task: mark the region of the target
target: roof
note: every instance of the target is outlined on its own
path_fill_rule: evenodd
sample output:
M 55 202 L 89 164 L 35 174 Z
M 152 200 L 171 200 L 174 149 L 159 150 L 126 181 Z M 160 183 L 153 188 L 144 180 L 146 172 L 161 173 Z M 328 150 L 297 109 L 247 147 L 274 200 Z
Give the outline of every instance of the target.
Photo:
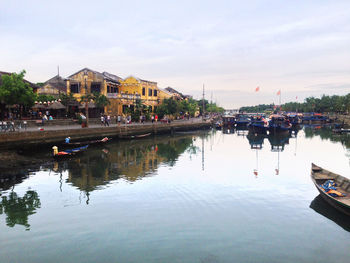
M 122 78 L 118 76 L 107 72 L 103 72 L 102 74 L 106 79 L 111 81 L 113 82 L 120 83 L 120 80 L 122 80 Z
M 44 86 L 47 85 L 53 86 L 52 87 L 57 89 L 62 92 L 65 92 L 65 94 L 67 90 L 65 80 L 61 77 L 58 75 L 57 75 L 52 78 L 44 82 Z
M 170 87 L 166 87 L 168 88 L 165 88 L 165 90 L 171 93 L 174 93 L 179 95 L 183 97 L 184 97 L 184 95 L 176 90 Z
M 97 75 L 106 80 L 113 82 L 117 84 L 120 84 L 120 80 L 122 80 L 123 79 L 113 74 L 106 72 L 101 73 L 97 71 L 89 69 L 90 68 L 84 68 L 69 76 L 68 79 L 72 78 L 75 75 L 79 73 L 84 71 L 88 71 L 93 73 Z
M 40 86 L 31 82 L 27 80 L 23 79 L 25 83 L 29 84 L 29 85 L 32 89 L 36 89 L 35 90 L 40 88 Z M 10 75 L 14 73 L 12 73 L 0 71 L 0 77 L 3 75 Z M 1 82 L 1 77 L 0 79 L 0 84 Z
M 135 79 L 139 82 L 144 82 L 153 84 L 157 84 L 157 82 L 145 80 L 143 79 L 141 79 L 132 75 L 130 75 L 124 79 L 133 78 Z

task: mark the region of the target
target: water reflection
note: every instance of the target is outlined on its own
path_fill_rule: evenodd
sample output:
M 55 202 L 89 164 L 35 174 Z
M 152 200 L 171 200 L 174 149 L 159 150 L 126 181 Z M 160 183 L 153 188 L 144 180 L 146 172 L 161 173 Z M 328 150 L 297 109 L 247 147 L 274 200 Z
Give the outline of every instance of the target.
M 187 150 L 191 153 L 195 154 L 198 150 L 193 144 L 193 136 L 189 135 L 184 136 L 164 137 L 134 141 L 119 141 L 102 148 L 92 148 L 85 154 L 71 160 L 61 161 L 52 163 L 50 169 L 58 173 L 67 172 L 68 174 L 66 181 L 85 193 L 87 198 L 86 203 L 88 204 L 90 200 L 90 192 L 101 188 L 101 187 L 119 179 L 123 179 L 129 182 L 133 182 L 153 174 L 162 163 L 168 166 L 174 166 L 180 154 Z M 60 179 L 60 189 L 62 189 L 62 182 Z
M 321 196 L 322 195 L 319 195 L 311 202 L 310 207 L 312 209 L 316 212 L 327 218 L 331 220 L 348 232 L 350 232 L 350 221 L 348 216 L 340 212 L 336 209 L 327 203 Z
M 32 190 L 28 190 L 23 196 L 24 197 L 19 197 L 17 193 L 12 191 L 6 196 L 1 196 L 0 209 L 0 214 L 6 214 L 6 225 L 13 228 L 16 224 L 25 226 L 26 230 L 30 230 L 30 224 L 28 223 L 28 219 L 29 215 L 35 214 L 37 209 L 41 207 L 41 203 L 38 195 L 36 191 Z
M 332 128 L 329 126 L 322 126 L 318 125 L 320 126 L 306 126 L 304 129 L 306 138 L 312 138 L 316 136 L 318 136 L 323 140 L 329 139 L 330 141 L 335 142 L 339 142 L 345 147 L 350 150 L 350 138 L 349 134 L 345 133 L 346 134 L 337 134 L 332 132 Z

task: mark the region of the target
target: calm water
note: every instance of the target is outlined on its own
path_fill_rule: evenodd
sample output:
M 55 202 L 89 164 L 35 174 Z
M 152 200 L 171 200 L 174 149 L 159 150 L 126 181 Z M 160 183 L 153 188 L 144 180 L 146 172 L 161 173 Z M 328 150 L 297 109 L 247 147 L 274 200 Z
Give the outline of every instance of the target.
M 84 155 L 71 161 L 49 162 L 28 173 L 23 168 L 15 182 L 0 182 L 0 262 L 194 262 L 342 262 L 349 262 L 350 234 L 350 219 L 335 211 L 321 200 L 309 176 L 312 162 L 333 171 L 349 177 L 350 173 L 349 159 L 350 136 L 331 136 L 330 130 L 309 128 L 298 132 L 296 137 L 276 137 L 264 138 L 247 135 L 246 131 L 231 133 L 217 131 L 151 138 L 135 141 L 116 141 L 105 147 L 92 148 Z

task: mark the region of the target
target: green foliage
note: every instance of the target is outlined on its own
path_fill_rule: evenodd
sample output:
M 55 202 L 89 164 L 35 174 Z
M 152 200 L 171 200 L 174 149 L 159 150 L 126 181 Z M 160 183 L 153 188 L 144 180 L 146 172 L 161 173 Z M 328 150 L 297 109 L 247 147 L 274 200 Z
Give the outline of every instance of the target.
M 56 100 L 56 98 L 50 95 L 40 94 L 35 94 L 35 100 L 38 101 L 44 102 Z
M 335 113 L 350 113 L 350 93 L 344 96 L 334 95 L 332 96 L 324 95 L 320 98 L 310 97 L 306 98 L 303 103 L 293 102 L 289 102 L 282 105 L 282 110 L 286 111 L 303 112 L 317 112 L 322 113 L 326 112 Z M 268 105 L 262 105 L 247 107 L 241 107 L 239 111 L 254 112 L 262 112 L 269 108 L 273 108 L 273 104 Z
M 111 104 L 109 100 L 105 95 L 98 93 L 93 93 L 93 97 L 92 99 L 96 105 L 97 107 L 102 108 L 106 106 Z
M 14 73 L 10 75 L 2 75 L 2 83 L 0 86 L 0 104 L 11 105 L 17 104 L 29 107 L 34 105 L 35 95 L 32 89 L 24 80 L 25 71 L 24 70 L 18 74 Z
M 61 99 L 61 103 L 66 106 L 68 106 L 76 102 L 77 102 L 77 100 L 73 95 L 71 92 L 69 95 L 62 93 L 61 93 L 59 98 Z

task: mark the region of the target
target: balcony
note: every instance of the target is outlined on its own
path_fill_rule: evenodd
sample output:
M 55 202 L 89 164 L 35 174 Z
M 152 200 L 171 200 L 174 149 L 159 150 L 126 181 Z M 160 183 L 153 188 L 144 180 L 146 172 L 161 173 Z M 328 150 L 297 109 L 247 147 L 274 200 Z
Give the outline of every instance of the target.
M 107 93 L 107 98 L 112 99 L 117 99 L 132 100 L 141 99 L 141 95 L 137 94 L 128 94 L 112 93 Z

